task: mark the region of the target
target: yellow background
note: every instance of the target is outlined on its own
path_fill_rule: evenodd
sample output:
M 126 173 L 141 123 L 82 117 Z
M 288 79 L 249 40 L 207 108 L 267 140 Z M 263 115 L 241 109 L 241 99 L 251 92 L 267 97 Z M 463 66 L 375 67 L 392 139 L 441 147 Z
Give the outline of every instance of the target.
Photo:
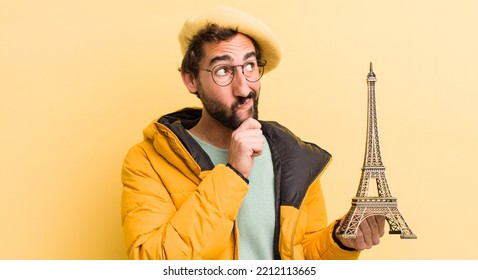
M 344 215 L 358 186 L 364 153 L 367 103 L 366 77 L 370 60 L 377 76 L 377 105 L 382 155 L 391 192 L 398 198 L 398 207 L 418 239 L 402 240 L 396 235 L 386 235 L 379 246 L 362 254 L 362 259 L 476 259 L 478 255 L 477 231 L 478 133 L 477 127 L 478 87 L 478 1 L 388 1 L 378 0 L 356 1 L 166 1 L 126 0 L 40 1 L 0 0 L 0 259 L 126 259 L 120 220 L 121 181 L 120 171 L 123 158 L 128 148 L 142 139 L 142 130 L 152 119 L 170 111 L 200 103 L 183 86 L 177 70 L 181 57 L 177 40 L 177 34 L 185 18 L 201 7 L 222 3 L 240 8 L 260 18 L 274 30 L 283 47 L 283 59 L 279 67 L 262 78 L 261 119 L 280 121 L 305 140 L 317 143 L 335 156 L 323 178 L 330 219 Z

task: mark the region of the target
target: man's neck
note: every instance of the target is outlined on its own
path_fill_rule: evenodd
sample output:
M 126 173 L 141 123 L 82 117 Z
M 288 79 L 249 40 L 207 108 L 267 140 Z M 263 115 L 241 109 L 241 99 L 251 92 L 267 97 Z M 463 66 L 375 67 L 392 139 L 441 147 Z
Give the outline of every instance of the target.
M 212 145 L 218 148 L 225 149 L 229 149 L 230 141 L 233 130 L 225 126 L 212 117 L 203 109 L 202 117 L 196 125 L 192 128 L 189 131 L 197 137 L 203 141 Z

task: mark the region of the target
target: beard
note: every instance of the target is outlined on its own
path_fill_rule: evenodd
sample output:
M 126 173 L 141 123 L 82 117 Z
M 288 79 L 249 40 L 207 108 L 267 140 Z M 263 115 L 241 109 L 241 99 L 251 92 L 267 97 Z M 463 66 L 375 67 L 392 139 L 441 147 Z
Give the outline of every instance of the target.
M 250 117 L 251 117 L 257 120 L 258 118 L 258 97 L 256 91 L 251 90 L 248 96 L 244 97 L 237 97 L 233 104 L 229 107 L 214 99 L 205 94 L 201 87 L 198 91 L 198 96 L 202 102 L 203 106 L 209 115 L 226 127 L 235 130 L 241 125 L 243 121 Z M 248 110 L 247 114 L 248 116 L 241 118 L 238 113 L 238 107 L 246 102 L 248 99 L 252 99 L 253 104 Z

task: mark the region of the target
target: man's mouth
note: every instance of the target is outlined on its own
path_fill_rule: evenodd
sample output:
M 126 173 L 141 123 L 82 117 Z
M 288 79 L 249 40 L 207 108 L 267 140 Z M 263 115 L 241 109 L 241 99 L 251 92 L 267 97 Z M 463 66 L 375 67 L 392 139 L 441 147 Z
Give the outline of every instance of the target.
M 237 101 L 239 106 L 244 105 L 248 100 L 252 100 L 254 98 L 254 94 L 251 92 L 248 96 L 244 97 L 238 97 L 238 100 Z
M 238 99 L 238 103 L 239 105 L 243 105 L 249 98 L 250 97 L 239 97 Z

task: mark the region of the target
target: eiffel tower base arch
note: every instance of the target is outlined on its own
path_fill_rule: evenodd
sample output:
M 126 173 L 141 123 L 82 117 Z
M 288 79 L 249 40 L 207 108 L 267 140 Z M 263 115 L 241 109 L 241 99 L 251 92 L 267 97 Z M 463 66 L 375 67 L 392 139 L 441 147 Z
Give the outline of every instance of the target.
M 345 238 L 356 238 L 359 226 L 365 219 L 371 216 L 378 215 L 386 216 L 385 217 L 390 227 L 389 234 L 400 234 L 401 239 L 416 239 L 417 237 L 410 229 L 401 214 L 397 207 L 397 199 L 393 197 L 356 197 L 352 199 L 352 205 L 342 224 L 339 229 L 339 234 Z

